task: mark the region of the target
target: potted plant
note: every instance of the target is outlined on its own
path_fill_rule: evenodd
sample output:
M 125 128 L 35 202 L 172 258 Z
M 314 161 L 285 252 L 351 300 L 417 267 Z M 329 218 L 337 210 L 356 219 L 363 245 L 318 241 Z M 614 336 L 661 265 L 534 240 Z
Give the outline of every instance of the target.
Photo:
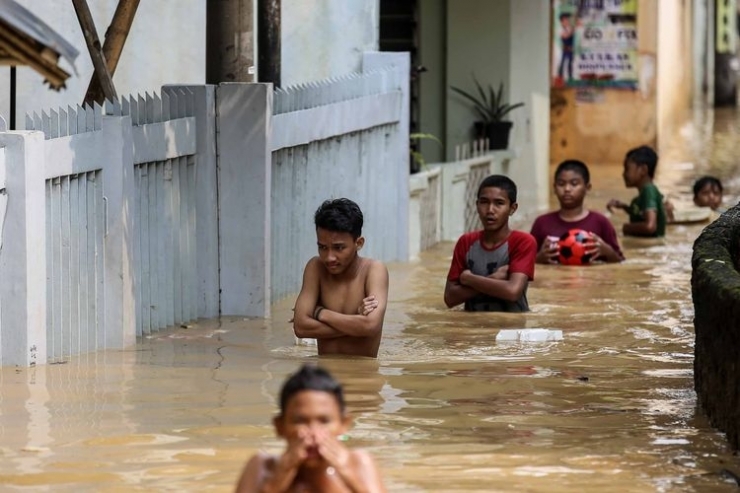
M 474 122 L 476 138 L 488 138 L 490 149 L 508 149 L 509 134 L 513 123 L 504 119 L 512 110 L 522 107 L 524 103 L 509 104 L 504 99 L 503 91 L 504 87 L 503 81 L 499 85 L 498 90 L 494 90 L 493 86 L 489 84 L 487 92 L 473 75 L 478 94 L 474 94 L 452 85 L 451 89 L 472 103 L 474 110 L 482 120 Z

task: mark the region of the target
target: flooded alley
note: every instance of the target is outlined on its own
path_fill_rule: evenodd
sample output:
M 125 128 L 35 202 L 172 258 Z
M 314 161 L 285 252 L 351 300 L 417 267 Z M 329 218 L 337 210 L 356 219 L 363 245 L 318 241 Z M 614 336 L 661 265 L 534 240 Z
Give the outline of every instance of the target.
M 356 418 L 349 445 L 369 449 L 382 469 L 389 492 L 730 492 L 738 489 L 725 470 L 740 473 L 740 461 L 698 410 L 693 387 L 693 311 L 690 288 L 692 243 L 705 224 L 670 225 L 664 242 L 627 240 L 619 235 L 627 259 L 623 264 L 572 268 L 539 265 L 528 295 L 532 312 L 525 314 L 471 313 L 446 309 L 441 298 L 453 244 L 442 243 L 423 253 L 419 262 L 391 265 L 390 303 L 378 360 L 328 358 L 318 360 L 345 384 L 350 411 Z M 0 479 L 1 491 L 231 491 L 246 459 L 258 449 L 276 452 L 283 448 L 270 425 L 282 379 L 304 362 L 317 360 L 314 347 L 295 344 L 289 322 L 292 298 L 276 304 L 271 321 L 236 319 L 202 322 L 191 327 L 162 332 L 125 351 L 98 352 L 35 368 L 2 368 L 0 375 Z M 657 184 L 673 197 L 686 197 L 696 175 L 711 171 L 726 182 L 725 206 L 735 203 L 740 187 L 735 180 L 734 141 L 740 133 L 736 115 L 726 115 L 710 129 L 701 114 L 661 155 Z M 601 212 L 610 198 L 628 199 L 636 193 L 622 186 L 621 166 L 591 164 L 593 188 L 586 205 Z M 496 344 L 497 331 L 508 328 L 542 328 L 563 330 L 561 342 Z M 520 219 L 516 226 L 528 230 L 532 217 Z M 625 217 L 611 217 L 619 226 Z

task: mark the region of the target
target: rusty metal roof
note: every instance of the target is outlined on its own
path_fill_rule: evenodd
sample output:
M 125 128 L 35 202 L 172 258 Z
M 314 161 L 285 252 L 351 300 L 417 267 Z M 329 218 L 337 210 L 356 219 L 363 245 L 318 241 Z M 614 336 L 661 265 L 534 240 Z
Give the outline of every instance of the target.
M 0 0 L 0 65 L 22 65 L 29 66 L 41 74 L 53 89 L 59 89 L 63 87 L 70 74 L 58 66 L 60 56 L 67 60 L 74 70 L 74 61 L 79 53 L 77 49 L 63 38 L 35 15 L 13 0 Z

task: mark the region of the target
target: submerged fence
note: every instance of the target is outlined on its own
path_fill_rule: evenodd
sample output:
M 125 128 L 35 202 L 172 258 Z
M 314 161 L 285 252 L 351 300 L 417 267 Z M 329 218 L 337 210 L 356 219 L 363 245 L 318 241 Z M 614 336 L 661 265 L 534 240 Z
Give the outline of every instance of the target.
M 274 97 L 273 118 L 271 205 L 273 211 L 271 253 L 273 259 L 271 275 L 273 301 L 299 290 L 305 262 L 317 252 L 313 213 L 325 199 L 347 197 L 358 203 L 364 214 L 363 234 L 366 239 L 363 255 L 387 261 L 405 259 L 407 255 L 408 203 L 408 68 L 404 57 L 396 57 L 399 63 L 378 67 L 366 59 L 364 72 L 326 81 L 277 90 Z
M 323 199 L 346 196 L 358 201 L 366 215 L 367 254 L 383 260 L 405 260 L 408 255 L 408 55 L 371 53 L 365 56 L 362 74 L 276 92 L 267 84 L 224 84 L 217 86 L 165 86 L 160 95 L 133 96 L 103 106 L 66 108 L 29 116 L 26 132 L 0 132 L 0 365 L 27 365 L 65 360 L 73 355 L 99 349 L 124 347 L 165 327 L 217 315 L 269 316 L 271 300 L 298 291 L 303 264 L 316 251 L 312 214 Z

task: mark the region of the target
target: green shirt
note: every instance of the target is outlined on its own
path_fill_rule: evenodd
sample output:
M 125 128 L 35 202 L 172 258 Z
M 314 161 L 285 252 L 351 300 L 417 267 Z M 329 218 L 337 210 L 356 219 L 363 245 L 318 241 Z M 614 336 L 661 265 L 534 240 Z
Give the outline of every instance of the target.
M 645 221 L 644 213 L 648 210 L 656 210 L 657 214 L 657 225 L 655 233 L 650 236 L 661 237 L 665 235 L 666 216 L 663 203 L 663 196 L 655 185 L 651 183 L 641 188 L 637 197 L 632 200 L 628 211 L 630 223 L 643 222 Z

